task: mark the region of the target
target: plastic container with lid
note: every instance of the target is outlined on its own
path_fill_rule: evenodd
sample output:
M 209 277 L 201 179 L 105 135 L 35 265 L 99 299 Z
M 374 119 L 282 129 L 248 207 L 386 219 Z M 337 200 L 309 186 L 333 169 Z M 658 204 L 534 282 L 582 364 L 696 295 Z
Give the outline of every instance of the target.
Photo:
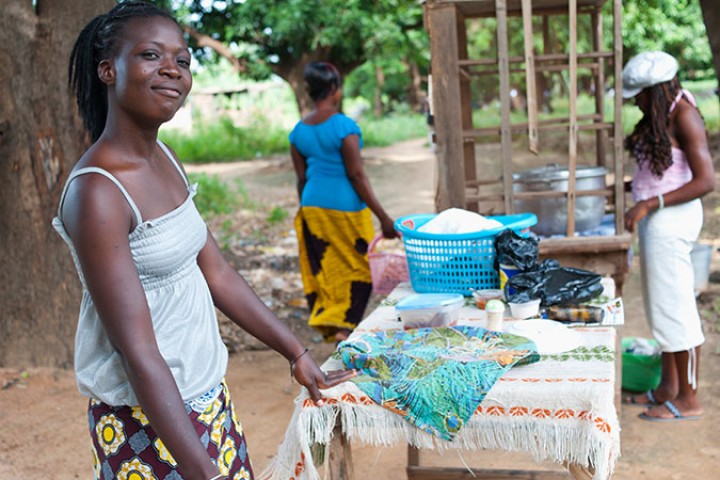
M 447 326 L 456 323 L 458 313 L 464 302 L 464 297 L 460 294 L 428 293 L 430 294 L 415 294 L 407 297 L 401 300 L 396 304 L 395 308 L 400 317 L 404 329 Z
M 486 308 L 486 304 L 491 300 L 504 300 L 504 294 L 503 290 L 499 289 L 482 289 L 480 290 L 473 290 L 472 293 L 476 305 L 479 309 L 483 310 Z

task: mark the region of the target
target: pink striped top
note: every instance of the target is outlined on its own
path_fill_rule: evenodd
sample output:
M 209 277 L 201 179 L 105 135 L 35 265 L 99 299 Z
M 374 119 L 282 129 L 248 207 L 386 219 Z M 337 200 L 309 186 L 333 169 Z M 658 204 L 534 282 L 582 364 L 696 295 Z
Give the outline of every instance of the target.
M 662 177 L 658 177 L 649 169 L 649 162 L 638 162 L 632 181 L 632 197 L 635 202 L 646 200 L 653 197 L 673 191 L 690 182 L 692 175 L 686 156 L 683 150 L 673 146 L 672 149 L 672 163 L 667 170 L 664 171 Z M 683 95 L 694 106 L 696 106 L 695 99 L 689 91 L 683 89 L 679 93 L 671 105 L 669 111 L 672 112 Z

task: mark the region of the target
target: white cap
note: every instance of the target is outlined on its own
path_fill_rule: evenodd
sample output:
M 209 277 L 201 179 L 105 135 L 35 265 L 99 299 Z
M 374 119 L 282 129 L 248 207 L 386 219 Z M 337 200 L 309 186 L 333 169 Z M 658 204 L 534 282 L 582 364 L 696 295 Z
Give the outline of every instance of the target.
M 650 51 L 641 53 L 631 58 L 624 67 L 622 74 L 623 98 L 631 98 L 635 96 L 645 88 L 664 82 L 672 80 L 677 73 L 679 67 L 676 59 L 667 53 L 659 51 Z

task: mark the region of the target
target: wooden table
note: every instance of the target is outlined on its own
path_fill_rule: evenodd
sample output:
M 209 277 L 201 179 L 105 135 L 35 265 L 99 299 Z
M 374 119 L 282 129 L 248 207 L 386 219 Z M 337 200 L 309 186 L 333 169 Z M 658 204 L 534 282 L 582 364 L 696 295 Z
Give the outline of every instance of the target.
M 294 411 L 284 439 L 275 458 L 260 478 L 275 480 L 295 480 L 327 478 L 334 480 L 353 480 L 350 442 L 355 441 L 376 446 L 388 446 L 406 443 L 410 446 L 407 470 L 408 479 L 435 480 L 455 478 L 523 478 L 514 470 L 488 472 L 473 469 L 474 476 L 467 468 L 431 468 L 420 466 L 419 449 L 445 450 L 456 449 L 476 450 L 493 449 L 528 453 L 537 461 L 550 460 L 566 466 L 572 478 L 605 480 L 610 476 L 620 452 L 620 432 L 615 401 L 616 367 L 615 363 L 616 331 L 610 326 L 574 327 L 581 337 L 581 346 L 572 351 L 554 355 L 543 355 L 538 363 L 511 369 L 494 385 L 460 433 L 452 442 L 442 440 L 418 429 L 399 416 L 373 402 L 351 381 L 323 392 L 327 404 L 317 408 L 309 399 L 305 390 L 296 398 Z M 349 340 L 366 332 L 399 327 L 393 303 L 412 292 L 408 285 L 401 285 L 358 326 Z M 464 306 L 460 313 L 460 321 L 483 325 L 485 313 L 472 306 Z M 558 478 L 556 473 L 523 472 L 524 478 L 543 479 Z M 330 357 L 322 366 L 327 370 L 342 368 L 340 361 Z M 325 464 L 327 477 L 320 477 L 314 463 Z

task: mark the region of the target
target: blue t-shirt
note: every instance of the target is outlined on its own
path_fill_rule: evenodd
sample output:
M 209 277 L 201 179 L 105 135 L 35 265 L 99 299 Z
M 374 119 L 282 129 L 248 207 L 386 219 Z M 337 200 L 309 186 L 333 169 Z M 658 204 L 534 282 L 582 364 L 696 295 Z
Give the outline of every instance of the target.
M 363 145 L 361 130 L 355 121 L 341 113 L 333 115 L 324 122 L 316 125 L 307 125 L 300 120 L 289 135 L 289 140 L 306 160 L 306 182 L 300 202 L 302 206 L 311 206 L 344 211 L 358 211 L 367 207 L 357 193 L 348 178 L 341 152 L 342 142 L 349 135 L 358 135 L 360 149 Z

